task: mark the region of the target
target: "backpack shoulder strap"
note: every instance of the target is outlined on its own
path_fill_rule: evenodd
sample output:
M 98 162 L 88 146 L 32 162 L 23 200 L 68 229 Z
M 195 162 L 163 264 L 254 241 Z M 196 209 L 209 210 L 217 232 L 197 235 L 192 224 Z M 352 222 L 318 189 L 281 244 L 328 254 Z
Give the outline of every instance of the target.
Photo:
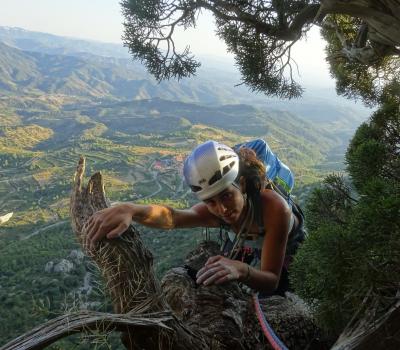
M 290 192 L 289 194 L 286 190 L 286 189 L 281 186 L 273 181 L 269 179 L 266 179 L 266 181 L 265 188 L 268 189 L 272 190 L 276 192 L 281 196 L 289 203 L 291 200 Z
M 262 207 L 261 197 L 259 195 L 258 198 L 254 198 L 253 202 L 254 218 L 255 222 L 256 222 L 258 227 L 260 231 L 264 231 L 264 226 L 265 226 Z

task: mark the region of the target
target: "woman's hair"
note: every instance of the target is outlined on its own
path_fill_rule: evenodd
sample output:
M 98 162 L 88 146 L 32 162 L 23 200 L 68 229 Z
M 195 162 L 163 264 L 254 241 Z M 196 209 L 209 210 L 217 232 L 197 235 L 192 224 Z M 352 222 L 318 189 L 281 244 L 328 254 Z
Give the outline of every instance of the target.
M 251 149 L 245 147 L 241 147 L 237 152 L 239 159 L 239 172 L 236 181 L 239 182 L 240 177 L 244 176 L 246 187 L 246 193 L 251 197 L 258 196 L 260 192 L 265 186 L 265 179 L 266 169 L 264 163 L 258 159 L 255 152 Z
M 252 149 L 241 147 L 237 152 L 239 159 L 239 172 L 236 181 L 239 182 L 241 177 L 243 176 L 245 180 L 245 192 L 247 195 L 247 202 L 251 202 L 253 204 L 254 212 L 254 216 L 257 223 L 261 226 L 263 225 L 263 220 L 262 218 L 260 201 L 261 191 L 265 186 L 265 179 L 266 169 L 264 163 L 257 158 L 256 153 Z

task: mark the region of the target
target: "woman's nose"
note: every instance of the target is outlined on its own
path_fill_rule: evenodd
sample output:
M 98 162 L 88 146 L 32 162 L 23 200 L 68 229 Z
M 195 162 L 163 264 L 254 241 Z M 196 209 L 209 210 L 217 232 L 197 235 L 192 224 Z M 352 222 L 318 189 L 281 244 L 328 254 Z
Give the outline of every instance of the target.
M 217 205 L 218 212 L 221 216 L 222 215 L 225 213 L 226 213 L 227 209 L 225 205 L 221 202 L 218 202 Z

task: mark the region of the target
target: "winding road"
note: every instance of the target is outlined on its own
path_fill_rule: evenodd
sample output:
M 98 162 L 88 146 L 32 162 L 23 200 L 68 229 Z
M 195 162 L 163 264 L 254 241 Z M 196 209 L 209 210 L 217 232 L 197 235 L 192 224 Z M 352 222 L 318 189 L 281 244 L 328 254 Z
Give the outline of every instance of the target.
M 44 227 L 42 227 L 38 229 L 30 234 L 21 238 L 20 240 L 26 240 L 49 229 L 61 226 L 66 223 L 70 221 L 68 220 L 62 220 L 64 221 L 59 221 Z

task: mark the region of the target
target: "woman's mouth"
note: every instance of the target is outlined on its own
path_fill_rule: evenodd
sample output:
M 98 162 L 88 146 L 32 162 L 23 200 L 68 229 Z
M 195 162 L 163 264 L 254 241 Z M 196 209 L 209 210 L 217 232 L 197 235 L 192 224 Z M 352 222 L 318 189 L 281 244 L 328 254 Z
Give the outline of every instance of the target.
M 231 219 L 234 213 L 232 212 L 229 213 L 222 216 L 223 221 L 224 220 L 226 220 L 229 219 L 227 220 Z

